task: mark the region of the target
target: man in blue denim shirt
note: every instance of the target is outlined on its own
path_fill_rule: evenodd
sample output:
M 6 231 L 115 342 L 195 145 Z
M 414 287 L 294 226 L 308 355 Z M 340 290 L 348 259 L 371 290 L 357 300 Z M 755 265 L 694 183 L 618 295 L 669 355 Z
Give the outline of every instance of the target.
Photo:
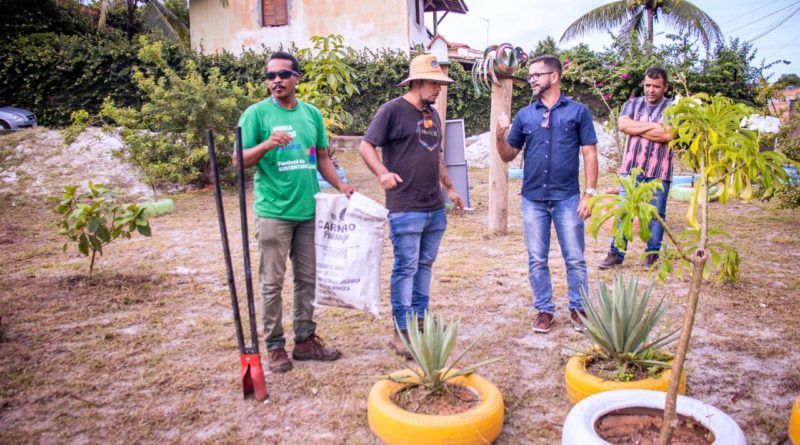
M 528 80 L 538 100 L 519 111 L 511 126 L 508 116 L 503 113 L 498 118 L 496 135 L 498 153 L 503 161 L 510 162 L 524 149 L 524 176 L 522 190 L 522 211 L 525 239 L 528 255 L 529 276 L 534 295 L 534 307 L 539 311 L 533 327 L 534 332 L 544 333 L 549 332 L 556 306 L 552 303 L 552 286 L 548 262 L 550 243 L 551 224 L 554 224 L 566 266 L 569 308 L 576 331 L 583 327 L 577 312 L 583 313 L 581 290 L 588 292 L 587 268 L 584 256 L 584 221 L 590 214 L 588 199 L 596 194 L 598 167 L 596 148 L 597 139 L 589 109 L 584 105 L 568 98 L 561 93 L 560 82 L 562 67 L 558 58 L 546 54 L 531 61 Z M 581 194 L 579 180 L 579 154 L 583 154 L 586 188 Z
M 421 319 L 428 307 L 432 269 L 447 223 L 440 185 L 444 188 L 459 213 L 463 214 L 463 201 L 455 189 L 446 169 L 441 144 L 443 127 L 433 106 L 442 86 L 453 82 L 440 68 L 434 55 L 424 54 L 414 58 L 410 65 L 410 75 L 398 86 L 409 86 L 407 93 L 382 105 L 374 117 L 360 145 L 360 154 L 369 168 L 377 177 L 386 194 L 390 234 L 394 250 L 394 261 L 391 279 L 391 299 L 393 320 L 403 335 L 407 336 L 406 316 L 416 313 Z M 410 359 L 410 355 L 395 329 L 395 335 L 390 345 L 397 353 Z M 378 156 L 375 147 L 382 147 L 383 161 Z

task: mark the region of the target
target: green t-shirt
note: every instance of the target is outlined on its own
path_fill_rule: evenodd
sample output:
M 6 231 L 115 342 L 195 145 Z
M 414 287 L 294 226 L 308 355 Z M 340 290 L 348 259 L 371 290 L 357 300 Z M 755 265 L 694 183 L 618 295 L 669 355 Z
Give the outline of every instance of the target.
M 241 116 L 238 124 L 242 129 L 242 144 L 245 149 L 251 148 L 268 139 L 274 131 L 282 131 L 294 137 L 290 144 L 270 150 L 261 158 L 256 166 L 254 185 L 254 211 L 259 216 L 286 220 L 299 221 L 313 219 L 315 215 L 315 200 L 314 195 L 320 191 L 317 175 L 316 150 L 328 149 L 328 141 L 321 112 L 314 106 L 298 100 L 296 108 L 289 110 L 281 107 L 270 98 L 250 106 Z

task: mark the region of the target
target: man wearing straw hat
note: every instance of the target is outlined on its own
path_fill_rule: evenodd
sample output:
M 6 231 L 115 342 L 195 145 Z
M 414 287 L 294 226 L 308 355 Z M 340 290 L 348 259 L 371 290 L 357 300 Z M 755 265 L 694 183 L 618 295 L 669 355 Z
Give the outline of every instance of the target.
M 442 86 L 455 82 L 442 72 L 435 56 L 423 53 L 410 62 L 410 75 L 398 85 L 409 89 L 405 94 L 382 105 L 374 117 L 361 143 L 360 154 L 385 190 L 391 240 L 393 244 L 394 260 L 391 278 L 391 299 L 393 320 L 403 335 L 407 335 L 406 316 L 416 313 L 421 319 L 428 307 L 432 265 L 436 257 L 447 223 L 440 185 L 444 188 L 456 211 L 463 216 L 464 204 L 448 175 L 441 145 L 443 128 L 437 113 L 433 107 Z M 395 335 L 390 345 L 400 355 L 411 358 L 395 329 Z M 381 147 L 383 160 L 378 157 L 376 147 Z

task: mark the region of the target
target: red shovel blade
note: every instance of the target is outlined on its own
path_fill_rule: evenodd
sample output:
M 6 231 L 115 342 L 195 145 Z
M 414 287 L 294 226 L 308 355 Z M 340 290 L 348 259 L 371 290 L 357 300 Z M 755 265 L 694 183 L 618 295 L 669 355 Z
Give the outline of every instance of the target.
M 266 400 L 269 396 L 264 377 L 264 374 L 260 359 L 260 354 L 240 354 L 243 389 L 245 399 L 252 395 L 259 402 Z

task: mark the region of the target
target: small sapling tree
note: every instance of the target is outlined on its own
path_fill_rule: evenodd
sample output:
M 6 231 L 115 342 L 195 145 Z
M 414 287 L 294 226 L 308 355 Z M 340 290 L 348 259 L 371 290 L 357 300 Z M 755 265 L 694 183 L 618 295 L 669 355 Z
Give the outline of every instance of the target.
M 690 277 L 685 313 L 677 348 L 672 365 L 672 372 L 666 401 L 660 445 L 670 444 L 676 420 L 677 397 L 680 379 L 688 349 L 703 280 L 710 277 L 712 266 L 717 269 L 719 280 L 734 281 L 738 278 L 739 258 L 737 251 L 725 242 L 728 236 L 723 230 L 711 227 L 709 219 L 711 194 L 710 189 L 716 185 L 719 203 L 726 203 L 732 198 L 748 200 L 754 197 L 754 184 L 762 187 L 762 196 L 769 197 L 788 183 L 788 176 L 782 166 L 791 161 L 780 151 L 760 151 L 762 133 L 778 132 L 777 122 L 754 114 L 751 108 L 719 95 L 710 98 L 706 93 L 687 97 L 679 98 L 665 112 L 666 125 L 671 126 L 672 146 L 684 164 L 699 173 L 689 204 L 687 219 L 690 227 L 680 233 L 669 227 L 650 203 L 655 189 L 664 187 L 661 181 L 639 182 L 635 179 L 639 172 L 633 172 L 621 181 L 628 194 L 624 195 L 600 195 L 592 199 L 593 211 L 589 231 L 595 237 L 605 222 L 613 218 L 614 235 L 621 235 L 633 240 L 634 234 L 632 219 L 638 217 L 640 224 L 639 236 L 645 243 L 652 235 L 646 229 L 654 218 L 660 223 L 674 249 L 666 249 L 656 266 L 659 278 L 663 280 L 674 271 L 679 275 L 688 270 Z
M 355 69 L 348 62 L 355 60 L 356 52 L 351 48 L 343 45 L 343 39 L 341 35 L 332 34 L 325 36 L 314 36 L 310 37 L 313 47 L 301 49 L 298 53 L 299 59 L 306 60 L 303 70 L 303 82 L 298 85 L 298 95 L 300 99 L 317 107 L 322 112 L 325 125 L 328 131 L 335 133 L 352 125 L 353 117 L 344 107 L 345 100 L 352 95 L 359 92 L 354 83 L 356 76 Z
M 104 247 L 120 237 L 130 239 L 132 235 L 137 232 L 145 236 L 151 236 L 151 228 L 144 214 L 145 208 L 132 204 L 122 205 L 115 202 L 117 193 L 106 185 L 96 184 L 90 181 L 88 185 L 88 192 L 79 193 L 77 184 L 65 186 L 63 195 L 49 198 L 59 204 L 53 210 L 61 216 L 56 223 L 58 234 L 66 236 L 69 240 L 63 244 L 63 251 L 66 252 L 70 242 L 77 244 L 78 251 L 85 256 L 91 255 L 89 267 L 89 277 L 92 275 L 97 253 L 102 255 Z

